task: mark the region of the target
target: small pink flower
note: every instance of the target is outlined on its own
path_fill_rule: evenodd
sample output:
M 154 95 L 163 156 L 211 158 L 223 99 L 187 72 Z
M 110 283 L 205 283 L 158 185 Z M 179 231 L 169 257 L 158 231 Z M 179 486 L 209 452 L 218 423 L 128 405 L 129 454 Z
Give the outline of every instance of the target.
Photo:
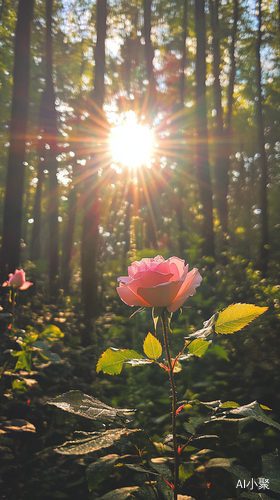
M 161 255 L 154 258 L 143 258 L 140 262 L 136 261 L 128 268 L 129 277 L 119 277 L 117 281 L 121 284 L 117 289 L 118 294 L 122 301 L 130 306 L 151 307 L 166 307 L 169 312 L 174 312 L 181 307 L 188 297 L 194 295 L 202 280 L 201 276 L 196 268 L 188 273 L 188 265 L 185 267 L 185 261 L 177 257 L 172 257 L 166 260 Z
M 26 281 L 25 280 L 25 273 L 22 269 L 18 270 L 16 269 L 14 274 L 9 274 L 9 280 L 3 283 L 2 286 L 17 286 L 20 290 L 24 290 L 30 287 L 33 283 Z

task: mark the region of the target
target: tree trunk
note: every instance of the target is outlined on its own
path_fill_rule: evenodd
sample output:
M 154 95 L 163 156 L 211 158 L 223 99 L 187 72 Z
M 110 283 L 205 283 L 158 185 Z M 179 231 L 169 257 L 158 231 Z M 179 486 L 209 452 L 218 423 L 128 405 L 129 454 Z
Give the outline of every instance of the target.
M 149 118 L 153 118 L 155 114 L 156 108 L 157 93 L 156 92 L 156 83 L 154 75 L 153 62 L 154 53 L 151 41 L 151 10 L 152 0 L 143 0 L 144 16 L 144 29 L 145 47 L 146 67 L 148 80 L 149 82 L 145 98 L 144 104 L 144 108 L 143 113 L 147 112 Z
M 99 232 L 100 206 L 98 188 L 98 162 L 101 160 L 96 150 L 92 156 L 90 168 L 93 173 L 88 175 L 84 188 L 84 211 L 81 248 L 82 292 L 84 305 L 86 329 L 85 329 L 82 341 L 85 346 L 91 343 L 91 325 L 92 319 L 96 318 L 99 312 L 97 291 L 98 279 L 97 265 Z M 89 103 L 91 114 L 90 118 L 91 122 L 91 127 L 90 132 L 92 136 L 92 122 L 94 129 L 96 148 L 98 148 L 98 138 L 104 134 L 106 120 L 103 111 L 103 107 L 105 92 L 104 76 L 105 74 L 105 50 L 107 7 L 107 0 L 97 0 L 97 15 L 96 22 L 97 40 L 95 50 L 95 62 L 94 89 L 91 103 Z
M 45 138 L 48 145 L 45 156 L 45 167 L 49 172 L 49 203 L 48 207 L 49 213 L 49 276 L 50 296 L 55 299 L 58 295 L 59 283 L 59 225 L 58 218 L 59 202 L 58 183 L 56 175 L 57 171 L 57 138 L 58 134 L 57 125 L 57 119 L 55 105 L 55 95 L 52 76 L 52 36 L 51 32 L 52 26 L 52 10 L 53 0 L 46 0 L 46 24 L 47 28 L 46 33 L 46 84 L 44 100 L 45 106 Z
M 187 16 L 188 4 L 188 0 L 184 0 L 183 13 L 183 22 L 182 26 L 183 30 L 182 49 L 181 69 L 180 88 L 180 101 L 181 107 L 183 110 L 184 106 L 185 86 L 185 79 L 186 57 L 186 41 L 188 32 L 187 29 Z
M 213 51 L 214 97 L 214 104 L 216 111 L 216 125 L 214 146 L 215 152 L 215 175 L 216 187 L 217 207 L 221 226 L 224 233 L 227 233 L 228 223 L 228 206 L 227 202 L 228 186 L 228 172 L 227 149 L 224 143 L 223 132 L 223 120 L 222 95 L 220 81 L 220 43 L 219 20 L 219 0 L 209 0 L 211 17 L 211 24 L 213 39 Z
M 208 139 L 207 124 L 206 101 L 206 87 L 205 83 L 206 77 L 206 52 L 205 29 L 205 23 L 204 0 L 195 0 L 196 33 L 197 39 L 196 68 L 196 146 L 196 167 L 198 184 L 202 206 L 203 222 L 203 229 L 202 234 L 204 239 L 203 246 L 203 253 L 207 256 L 214 256 L 213 208 L 211 183 L 208 153 Z
M 20 263 L 20 249 L 21 229 L 25 168 L 23 164 L 25 157 L 25 146 L 27 126 L 29 95 L 30 46 L 30 35 L 33 10 L 34 0 L 19 0 L 18 9 L 18 16 L 15 34 L 15 48 L 13 78 L 13 89 L 10 134 L 10 145 L 7 171 L 5 204 L 4 209 L 3 232 L 1 262 L 1 283 L 7 278 L 9 273 L 14 273 L 15 269 L 19 267 Z
M 38 146 L 38 152 L 39 160 L 37 176 L 38 180 L 36 188 L 35 198 L 33 212 L 33 217 L 34 221 L 32 229 L 30 249 L 30 257 L 31 261 L 35 261 L 40 259 L 41 255 L 41 211 L 42 189 L 44 177 L 45 159 L 45 149 L 43 145 L 43 138 L 40 138 Z M 40 127 L 40 133 L 42 132 Z
M 71 269 L 71 264 L 75 227 L 77 208 L 77 186 L 75 180 L 76 176 L 75 173 L 78 168 L 78 163 L 77 165 L 76 160 L 73 165 L 73 171 L 74 181 L 69 193 L 68 202 L 68 220 L 64 235 L 63 242 L 62 252 L 61 267 L 61 285 L 63 289 L 65 294 L 69 295 L 70 291 Z
M 260 269 L 265 277 L 267 276 L 269 257 L 269 251 L 268 247 L 269 243 L 268 224 L 268 208 L 267 193 L 268 171 L 267 160 L 265 152 L 265 139 L 264 134 L 263 111 L 262 85 L 261 80 L 262 75 L 260 54 L 262 39 L 262 1 L 258 0 L 258 31 L 256 47 L 256 76 L 257 90 L 256 111 L 258 135 L 258 142 L 260 157 L 261 175 L 260 182 L 260 186 L 261 232 L 260 261 Z

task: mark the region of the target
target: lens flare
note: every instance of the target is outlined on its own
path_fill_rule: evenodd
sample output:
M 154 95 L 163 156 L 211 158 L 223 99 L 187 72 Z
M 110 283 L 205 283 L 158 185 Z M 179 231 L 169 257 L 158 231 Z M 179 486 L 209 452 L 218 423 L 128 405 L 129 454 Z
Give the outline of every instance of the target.
M 126 114 L 124 123 L 112 129 L 110 141 L 110 149 L 113 161 L 129 167 L 136 168 L 145 165 L 149 168 L 151 167 L 151 158 L 153 147 L 153 132 L 148 127 L 138 123 L 134 112 L 130 112 Z

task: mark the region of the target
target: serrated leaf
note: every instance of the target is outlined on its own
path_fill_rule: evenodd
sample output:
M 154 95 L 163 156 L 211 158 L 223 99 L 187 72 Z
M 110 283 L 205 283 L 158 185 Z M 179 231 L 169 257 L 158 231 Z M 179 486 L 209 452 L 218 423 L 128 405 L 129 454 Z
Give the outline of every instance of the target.
M 54 325 L 50 325 L 45 328 L 45 330 L 40 334 L 41 338 L 45 338 L 50 341 L 56 341 L 64 337 L 64 333 L 56 326 Z
M 47 402 L 47 404 L 55 406 L 63 410 L 89 419 L 101 421 L 112 421 L 125 416 L 135 411 L 130 409 L 119 409 L 113 408 L 103 403 L 94 397 L 84 394 L 80 391 L 73 390 L 63 394 Z
M 202 339 L 195 339 L 195 340 L 191 342 L 188 346 L 188 349 L 190 353 L 196 356 L 201 357 L 207 350 L 210 344 L 206 341 Z
M 104 432 L 98 432 L 88 433 L 88 437 L 83 439 L 72 441 L 66 442 L 55 450 L 57 453 L 67 455 L 80 455 L 85 454 L 105 448 L 111 446 L 124 434 L 129 434 L 133 432 L 137 432 L 137 429 L 132 430 L 126 429 L 114 429 L 112 430 L 108 430 Z
M 159 358 L 161 356 L 162 352 L 162 347 L 159 341 L 155 336 L 150 333 L 149 332 L 144 341 L 143 346 L 144 353 L 148 356 L 148 358 L 155 360 Z
M 121 350 L 117 349 L 108 348 L 102 355 L 99 359 L 97 365 L 96 370 L 98 374 L 101 370 L 105 373 L 112 375 L 118 374 L 121 372 L 124 362 L 130 361 L 134 359 L 142 359 L 143 355 L 138 353 L 134 350 L 124 349 Z
M 243 477 L 246 481 L 250 481 L 251 477 L 251 472 L 248 471 L 245 467 L 237 465 L 232 464 L 237 459 L 233 458 L 213 458 L 208 461 L 203 465 L 207 468 L 217 467 L 221 467 L 230 472 L 235 476 L 238 478 Z
M 216 333 L 227 334 L 231 334 L 235 332 L 240 330 L 247 325 L 253 320 L 265 312 L 269 307 L 262 307 L 256 306 L 252 304 L 243 304 L 239 303 L 237 304 L 233 304 L 226 308 L 224 311 L 220 312 L 217 320 L 215 324 L 215 329 Z
M 262 409 L 257 401 L 256 401 L 244 406 L 230 410 L 230 413 L 237 415 L 243 415 L 246 417 L 251 417 L 258 421 L 260 421 L 266 424 L 274 427 L 280 430 L 280 425 L 279 423 L 274 421 L 269 417 L 268 417 Z

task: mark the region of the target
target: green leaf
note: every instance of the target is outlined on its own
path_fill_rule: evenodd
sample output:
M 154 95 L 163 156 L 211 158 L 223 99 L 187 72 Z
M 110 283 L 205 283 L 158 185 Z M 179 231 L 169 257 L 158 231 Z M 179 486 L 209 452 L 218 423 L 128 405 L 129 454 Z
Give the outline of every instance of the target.
M 50 325 L 45 328 L 45 330 L 40 334 L 41 338 L 44 338 L 50 341 L 55 341 L 59 340 L 64 337 L 64 333 L 56 326 L 54 325 Z
M 230 361 L 226 350 L 218 344 L 214 344 L 216 345 L 210 347 L 208 351 L 210 353 L 215 355 L 220 358 L 225 359 L 228 361 Z
M 155 360 L 159 358 L 161 356 L 162 352 L 162 347 L 159 341 L 155 336 L 150 333 L 149 332 L 144 341 L 143 346 L 144 353 L 148 356 L 148 358 Z
M 27 389 L 26 384 L 24 380 L 19 380 L 15 379 L 17 380 L 13 380 L 12 385 L 12 389 L 16 391 L 23 392 L 25 392 Z
M 130 409 L 119 409 L 113 408 L 103 403 L 94 397 L 84 394 L 80 391 L 73 390 L 63 394 L 47 402 L 47 404 L 55 406 L 63 410 L 89 419 L 102 421 L 113 421 L 123 417 L 135 411 Z
M 262 409 L 257 401 L 256 401 L 244 406 L 230 410 L 230 413 L 237 415 L 243 415 L 247 417 L 251 417 L 258 421 L 260 421 L 266 424 L 267 425 L 272 426 L 280 430 L 280 424 L 274 421 L 269 417 L 268 417 Z
M 223 403 L 220 406 L 220 408 L 224 409 L 225 408 L 236 408 L 241 406 L 237 403 L 232 401 L 228 401 Z
M 86 478 L 88 483 L 88 487 L 90 492 L 94 489 L 108 477 L 110 476 L 113 471 L 115 465 L 120 459 L 119 455 L 115 454 L 111 454 L 100 458 L 94 462 L 89 465 L 86 470 Z
M 38 334 L 31 332 L 27 332 L 29 333 L 25 334 L 24 339 L 23 339 L 25 343 L 30 344 L 36 341 L 38 337 Z
M 156 470 L 159 474 L 167 480 L 168 480 L 172 479 L 173 475 L 170 469 L 167 464 L 167 459 L 163 457 L 158 457 L 156 458 L 152 458 L 149 462 L 150 466 Z
M 269 479 L 269 489 L 277 493 L 280 493 L 280 477 L 279 473 L 280 469 L 280 459 L 278 455 L 279 454 L 271 453 L 262 456 L 262 477 Z
M 259 492 L 261 493 L 250 492 L 250 493 L 245 492 L 241 494 L 240 497 L 249 499 L 250 500 L 271 500 L 271 497 L 267 496 L 265 493 Z
M 54 362 L 60 362 L 61 360 L 60 356 L 56 353 L 52 353 L 49 349 L 48 345 L 45 342 L 38 340 L 33 343 L 33 347 L 35 347 L 40 353 L 40 355 L 44 360 Z
M 206 341 L 202 339 L 195 339 L 195 340 L 191 342 L 188 346 L 188 349 L 190 353 L 196 356 L 201 357 L 207 350 L 210 344 Z
M 208 470 L 208 468 L 217 467 L 221 467 L 228 471 L 238 478 L 242 477 L 241 478 L 247 480 L 245 481 L 250 481 L 251 477 L 251 472 L 248 471 L 245 467 L 237 465 L 232 464 L 237 459 L 235 458 L 214 458 L 207 461 L 204 465 Z
M 215 329 L 216 333 L 227 334 L 231 334 L 235 332 L 240 330 L 247 325 L 253 320 L 265 312 L 269 307 L 262 307 L 256 306 L 252 304 L 243 304 L 239 303 L 237 304 L 233 304 L 226 308 L 224 311 L 220 312 L 217 320 L 215 325 Z
M 18 356 L 18 360 L 15 367 L 15 370 L 24 370 L 31 371 L 31 351 L 20 351 L 20 353 L 16 356 Z
M 194 474 L 195 465 L 194 462 L 186 462 L 179 465 L 179 477 L 181 482 L 183 482 L 185 481 Z
M 111 348 L 108 348 L 102 355 L 99 359 L 97 365 L 96 370 L 98 374 L 101 370 L 105 373 L 112 375 L 118 374 L 121 372 L 124 362 L 130 361 L 134 359 L 142 359 L 143 355 L 138 353 L 133 350 L 124 349 L 120 350 Z
M 124 434 L 129 434 L 137 431 L 137 429 L 132 430 L 126 429 L 114 429 L 103 432 L 99 432 L 85 433 L 89 436 L 83 439 L 72 441 L 66 442 L 55 450 L 58 453 L 66 455 L 79 455 L 86 454 L 92 452 L 111 446 Z

